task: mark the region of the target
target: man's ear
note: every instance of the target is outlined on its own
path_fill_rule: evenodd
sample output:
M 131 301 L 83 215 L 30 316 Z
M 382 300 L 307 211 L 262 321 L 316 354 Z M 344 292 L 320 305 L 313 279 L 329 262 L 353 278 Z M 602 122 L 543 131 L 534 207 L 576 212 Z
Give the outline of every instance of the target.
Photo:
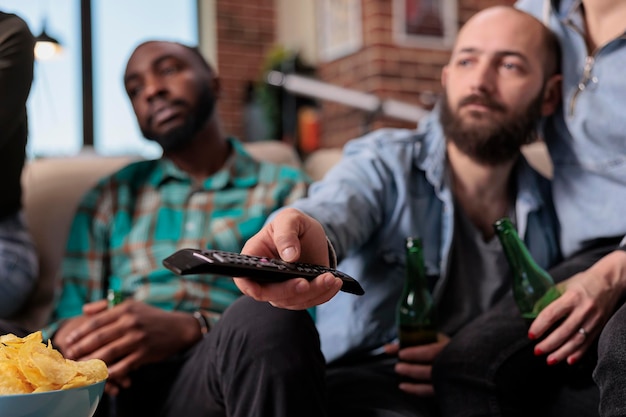
M 548 116 L 555 112 L 561 100 L 562 95 L 561 88 L 562 78 L 561 74 L 553 75 L 546 81 L 543 96 L 543 100 L 542 104 L 541 111 L 542 116 Z
M 446 65 L 442 68 L 441 77 L 441 83 L 442 87 L 446 88 L 448 69 L 448 65 Z

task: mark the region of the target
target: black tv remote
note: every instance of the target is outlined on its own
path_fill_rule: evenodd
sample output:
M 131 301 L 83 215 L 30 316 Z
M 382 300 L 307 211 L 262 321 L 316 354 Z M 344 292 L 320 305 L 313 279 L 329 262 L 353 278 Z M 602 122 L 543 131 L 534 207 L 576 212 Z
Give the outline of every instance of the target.
M 325 272 L 329 272 L 343 280 L 342 291 L 358 295 L 364 294 L 364 290 L 356 280 L 344 273 L 328 267 L 305 263 L 291 263 L 276 259 L 242 254 L 217 250 L 185 248 L 179 250 L 163 260 L 163 265 L 167 268 L 180 275 L 199 274 L 214 274 L 235 277 L 245 277 L 260 282 L 280 282 L 288 279 L 300 277 L 311 280 Z

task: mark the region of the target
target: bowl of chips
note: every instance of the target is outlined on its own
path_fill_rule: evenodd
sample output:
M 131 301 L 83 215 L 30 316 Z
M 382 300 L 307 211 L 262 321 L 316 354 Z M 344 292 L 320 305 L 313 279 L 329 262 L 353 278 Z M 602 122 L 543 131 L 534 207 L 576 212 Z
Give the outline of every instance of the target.
M 103 361 L 96 359 L 84 361 L 75 361 L 64 358 L 60 352 L 53 348 L 50 342 L 43 343 L 41 332 L 36 332 L 22 338 L 9 334 L 0 337 L 0 417 L 92 417 L 102 396 L 108 372 Z

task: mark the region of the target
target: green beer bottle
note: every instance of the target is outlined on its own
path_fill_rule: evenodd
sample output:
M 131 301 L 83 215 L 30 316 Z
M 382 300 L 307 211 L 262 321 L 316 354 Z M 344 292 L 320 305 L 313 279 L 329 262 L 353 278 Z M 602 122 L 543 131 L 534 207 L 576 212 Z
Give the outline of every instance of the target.
M 109 279 L 109 287 L 107 290 L 107 295 L 108 307 L 110 308 L 122 302 L 124 298 L 121 288 L 121 279 L 116 276 L 111 276 Z
M 405 281 L 403 291 L 397 307 L 397 313 L 398 333 L 400 348 L 437 342 L 437 333 L 435 319 L 435 308 L 429 288 L 426 274 L 422 249 L 421 239 L 409 237 L 406 241 L 406 258 Z
M 534 319 L 542 309 L 561 295 L 559 290 L 555 286 L 553 279 L 543 268 L 536 264 L 525 245 L 519 237 L 517 232 L 509 218 L 505 217 L 496 221 L 493 226 L 502 246 L 513 276 L 513 295 L 522 316 L 527 319 Z

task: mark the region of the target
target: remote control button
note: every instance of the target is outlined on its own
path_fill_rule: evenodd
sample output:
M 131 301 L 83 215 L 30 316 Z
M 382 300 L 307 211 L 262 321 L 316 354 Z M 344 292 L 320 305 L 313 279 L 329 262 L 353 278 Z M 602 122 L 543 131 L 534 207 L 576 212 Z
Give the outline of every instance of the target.
M 205 261 L 209 263 L 213 263 L 214 261 L 214 260 L 202 253 L 198 253 L 194 252 L 192 255 Z

